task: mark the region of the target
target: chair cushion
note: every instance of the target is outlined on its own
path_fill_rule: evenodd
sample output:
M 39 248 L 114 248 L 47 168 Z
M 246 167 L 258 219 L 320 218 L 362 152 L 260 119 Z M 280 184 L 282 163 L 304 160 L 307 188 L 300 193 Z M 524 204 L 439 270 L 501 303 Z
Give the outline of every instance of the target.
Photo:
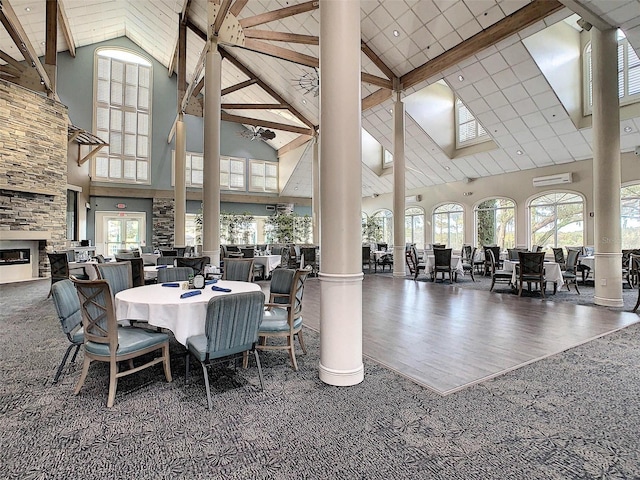
M 205 334 L 191 336 L 187 339 L 186 348 L 201 362 L 205 361 L 207 353 L 207 338 Z M 253 346 L 253 343 L 249 343 L 244 345 L 239 345 L 228 349 L 215 351 L 214 353 L 209 355 L 209 359 L 213 359 L 222 358 L 242 352 L 251 350 Z
M 71 337 L 73 343 L 78 344 L 82 344 L 84 341 L 84 335 L 83 328 L 80 328 L 80 329 L 73 333 Z
M 117 355 L 124 355 L 148 348 L 154 346 L 159 346 L 163 343 L 168 341 L 169 338 L 167 334 L 159 332 L 154 332 L 139 328 L 125 327 L 118 328 L 118 346 Z M 93 342 L 85 342 L 85 350 L 93 355 L 109 356 L 109 346 L 106 344 L 101 344 Z
M 289 325 L 287 320 L 288 314 L 287 309 L 275 307 L 271 307 L 269 310 L 265 310 L 263 320 L 259 328 L 259 334 L 267 333 L 284 332 L 289 332 Z M 303 320 L 302 315 L 294 320 L 294 330 L 298 330 L 302 326 Z

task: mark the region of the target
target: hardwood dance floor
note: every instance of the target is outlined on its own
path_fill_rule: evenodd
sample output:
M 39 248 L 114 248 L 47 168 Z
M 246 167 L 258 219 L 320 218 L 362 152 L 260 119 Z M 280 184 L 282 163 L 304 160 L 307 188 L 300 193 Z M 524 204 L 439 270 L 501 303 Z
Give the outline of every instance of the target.
M 443 395 L 449 394 L 466 387 L 560 352 L 639 321 L 640 317 L 634 313 L 613 311 L 603 308 L 576 305 L 569 303 L 555 303 L 534 298 L 522 298 L 515 295 L 465 289 L 445 284 L 435 284 L 378 275 L 366 275 L 363 282 L 363 354 L 408 378 Z M 304 322 L 310 329 L 319 330 L 319 280 L 312 278 L 307 280 L 304 295 Z

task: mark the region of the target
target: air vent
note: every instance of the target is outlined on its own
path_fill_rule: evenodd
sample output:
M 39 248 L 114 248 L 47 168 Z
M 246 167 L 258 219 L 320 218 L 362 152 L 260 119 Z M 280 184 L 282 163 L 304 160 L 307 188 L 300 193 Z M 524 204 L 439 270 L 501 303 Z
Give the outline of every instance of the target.
M 533 187 L 540 187 L 552 185 L 572 183 L 572 173 L 568 172 L 554 175 L 541 177 L 537 177 L 533 178 Z

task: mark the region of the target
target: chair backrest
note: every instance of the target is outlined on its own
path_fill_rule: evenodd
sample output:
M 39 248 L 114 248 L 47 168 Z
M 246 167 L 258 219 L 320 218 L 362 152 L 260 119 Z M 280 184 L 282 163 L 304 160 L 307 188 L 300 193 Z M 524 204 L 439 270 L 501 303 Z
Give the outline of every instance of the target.
M 240 250 L 243 255 L 243 258 L 254 258 L 255 254 L 255 252 L 254 248 L 244 248 L 244 247 L 240 249 Z
M 432 249 L 441 249 L 446 248 L 446 244 L 441 244 L 435 243 L 433 244 L 432 245 Z
M 184 266 L 182 267 L 166 268 L 162 268 L 157 270 L 157 279 L 158 283 L 172 282 L 185 281 L 189 280 L 189 277 L 194 275 L 194 270 L 190 267 Z
M 132 265 L 128 260 L 123 262 L 112 262 L 101 264 L 95 264 L 99 279 L 107 280 L 111 291 L 114 296 L 121 291 L 133 287 Z
M 386 243 L 377 243 L 377 245 L 376 246 L 378 251 L 386 251 L 388 247 L 388 244 Z
M 82 322 L 82 317 L 80 301 L 75 287 L 72 281 L 68 279 L 64 279 L 54 284 L 51 289 L 54 303 L 63 332 L 71 339 L 72 332 L 78 328 Z
M 583 254 L 584 248 L 583 246 L 565 246 L 566 251 L 567 249 L 567 255 L 570 249 L 571 250 L 576 250 L 579 252 L 579 256 Z
M 565 263 L 565 259 L 564 252 L 563 248 L 559 247 L 561 248 L 552 247 L 553 252 L 554 256 L 554 260 L 556 263 L 563 264 Z M 577 259 L 577 253 L 576 255 L 576 261 Z
M 485 255 L 485 260 L 489 264 L 491 273 L 492 277 L 495 273 L 496 271 L 496 260 L 494 252 L 490 247 L 484 247 Z
M 302 247 L 300 248 L 301 252 L 301 255 L 304 259 L 304 263 L 305 265 L 310 264 L 315 264 L 316 260 L 316 247 Z
M 69 278 L 69 270 L 67 254 L 66 251 L 62 253 L 47 253 L 51 267 L 51 273 L 52 281 L 60 280 L 65 278 Z
M 519 259 L 519 252 L 524 251 L 528 251 L 520 248 L 514 248 L 512 249 L 507 249 L 509 260 L 514 261 L 518 261 Z
M 483 246 L 485 253 L 485 260 L 488 264 L 490 261 L 488 251 L 491 251 L 493 254 L 493 259 L 495 264 L 497 264 L 499 260 L 500 256 L 500 247 L 498 246 Z
M 144 254 L 147 253 L 153 253 L 153 247 L 151 246 L 140 246 L 140 252 Z
M 289 268 L 289 266 L 291 262 L 291 251 L 290 247 L 286 246 L 282 247 L 280 253 L 281 257 L 281 261 L 280 265 L 284 268 Z
M 225 280 L 252 282 L 254 258 L 247 259 L 241 258 L 227 258 L 225 261 L 223 276 L 222 278 Z
M 269 249 L 272 255 L 281 255 L 282 249 L 283 248 L 279 245 L 271 245 Z
M 204 271 L 205 265 L 210 264 L 210 257 L 206 256 L 202 257 L 176 257 L 175 262 L 175 267 L 189 267 L 193 269 L 194 275 L 204 275 Z
M 209 300 L 207 307 L 205 330 L 207 341 L 206 360 L 223 357 L 252 349 L 258 340 L 258 329 L 263 319 L 265 298 L 263 291 L 255 291 L 227 295 L 215 296 Z
M 577 250 L 569 250 L 565 266 L 565 270 L 568 272 L 575 273 L 576 271 L 576 266 L 578 261 L 579 253 Z
M 462 248 L 462 256 L 464 261 L 470 262 L 472 259 L 472 246 L 467 244 L 464 244 Z
M 101 254 L 99 254 L 92 257 L 97 263 L 105 263 L 105 259 L 103 255 Z
M 293 326 L 292 321 L 300 317 L 302 313 L 302 301 L 305 281 L 311 270 L 309 269 L 296 269 L 293 277 L 290 295 L 291 301 L 291 308 L 289 316 L 291 328 Z
M 435 267 L 445 267 L 450 268 L 451 263 L 452 249 L 450 248 L 434 248 L 434 263 Z
M 118 327 L 113 304 L 113 293 L 110 288 L 109 282 L 105 278 L 91 281 L 73 280 L 80 301 L 85 342 L 91 342 L 108 345 L 110 353 L 117 351 L 118 345 Z
M 173 257 L 177 256 L 177 251 L 174 249 L 169 250 L 165 249 L 160 251 L 162 257 L 163 256 L 173 256 Z
M 368 245 L 363 245 L 362 248 L 362 260 L 363 264 L 365 263 L 369 263 L 371 259 L 371 247 Z
M 405 250 L 405 260 L 411 274 L 415 274 L 418 263 L 417 258 L 417 252 L 414 245 L 412 245 Z
M 174 246 L 173 249 L 176 253 L 176 256 L 180 257 L 184 257 L 186 249 L 186 247 L 180 247 Z
M 131 264 L 132 274 L 132 286 L 135 287 L 142 286 L 145 284 L 144 267 L 144 260 L 139 257 L 127 257 L 123 258 L 117 255 L 115 258 L 117 262 L 128 262 Z
M 542 275 L 544 271 L 544 262 L 545 252 L 519 252 L 519 262 L 520 260 L 519 273 L 520 277 L 528 275 Z
M 116 261 L 119 261 L 127 259 L 135 258 L 135 256 L 133 252 L 126 250 L 120 250 L 115 254 Z
M 278 268 L 273 271 L 270 286 L 270 295 L 269 302 L 272 303 L 288 304 L 293 280 L 296 270 L 283 268 Z
M 156 259 L 157 260 L 156 265 L 175 265 L 175 262 L 177 257 L 173 256 L 161 256 Z

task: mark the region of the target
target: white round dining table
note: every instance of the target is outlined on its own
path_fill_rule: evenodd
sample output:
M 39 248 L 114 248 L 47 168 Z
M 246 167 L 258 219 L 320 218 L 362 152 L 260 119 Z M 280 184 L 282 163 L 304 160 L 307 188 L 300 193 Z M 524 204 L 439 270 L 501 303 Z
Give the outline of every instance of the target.
M 231 290 L 231 292 L 212 291 L 212 285 L 207 285 L 202 289 L 200 294 L 185 298 L 180 298 L 182 294 L 194 290 L 184 290 L 180 287 L 166 287 L 161 284 L 146 285 L 121 291 L 115 297 L 116 316 L 118 321 L 131 320 L 146 322 L 152 326 L 169 329 L 173 333 L 177 341 L 184 345 L 190 336 L 204 334 L 207 305 L 209 300 L 216 296 L 246 292 L 257 291 L 261 289 L 258 284 L 247 282 L 221 280 L 213 285 Z

